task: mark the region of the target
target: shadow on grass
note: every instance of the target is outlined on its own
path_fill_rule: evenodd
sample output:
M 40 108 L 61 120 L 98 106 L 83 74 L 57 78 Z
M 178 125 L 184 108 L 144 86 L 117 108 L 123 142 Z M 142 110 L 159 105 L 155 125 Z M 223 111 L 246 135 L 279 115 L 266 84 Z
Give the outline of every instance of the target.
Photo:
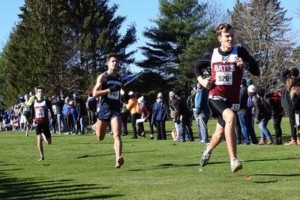
M 279 157 L 281 158 L 267 158 L 252 160 L 244 160 L 244 162 L 263 162 L 274 161 L 278 161 L 291 160 L 295 160 L 297 159 L 298 161 L 299 157 L 293 157 L 283 158 Z
M 300 174 L 298 173 L 284 174 L 277 174 L 271 173 L 273 174 L 253 174 L 253 176 L 266 176 L 281 177 L 291 177 L 300 176 Z
M 277 174 L 273 173 L 267 174 L 263 173 L 265 174 L 254 174 L 251 176 L 258 177 L 262 177 L 267 178 L 274 177 L 296 177 L 300 176 L 300 174 L 298 173 L 285 174 L 279 173 Z M 274 183 L 278 182 L 279 181 L 275 178 L 275 180 L 265 180 L 253 181 L 253 183 L 261 184 Z
M 92 195 L 89 193 L 98 193 L 95 191 L 103 192 L 103 190 L 111 188 L 107 186 L 100 186 L 96 184 L 78 184 L 71 180 L 47 180 L 30 178 L 24 179 L 12 178 L 5 174 L 0 172 L 0 183 L 1 181 L 0 190 L 0 199 L 106 199 L 119 197 L 124 195 L 115 194 Z
M 110 156 L 115 156 L 114 152 L 112 153 L 107 153 L 103 154 L 105 153 L 99 154 L 92 154 L 94 155 L 90 154 L 85 154 L 74 158 L 77 159 L 82 159 L 95 157 Z M 132 151 L 130 152 L 123 152 L 124 155 L 128 154 L 137 153 L 149 153 L 149 151 Z

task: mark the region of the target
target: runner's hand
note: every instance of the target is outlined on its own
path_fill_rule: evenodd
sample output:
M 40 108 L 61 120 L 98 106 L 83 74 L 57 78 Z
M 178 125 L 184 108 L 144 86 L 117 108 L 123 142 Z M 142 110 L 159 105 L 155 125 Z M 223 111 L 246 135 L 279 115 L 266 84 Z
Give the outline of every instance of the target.
M 118 85 L 114 85 L 109 88 L 110 92 L 114 92 L 119 90 L 122 88 Z

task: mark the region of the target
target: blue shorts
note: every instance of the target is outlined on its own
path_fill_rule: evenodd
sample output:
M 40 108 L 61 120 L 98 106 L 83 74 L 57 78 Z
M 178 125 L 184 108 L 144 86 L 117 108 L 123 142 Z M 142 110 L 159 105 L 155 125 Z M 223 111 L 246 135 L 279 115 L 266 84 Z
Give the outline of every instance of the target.
M 117 117 L 121 117 L 120 109 L 112 109 L 105 107 L 107 106 L 102 106 L 100 110 L 97 114 L 97 118 L 102 121 L 105 122 L 110 122 L 112 118 Z

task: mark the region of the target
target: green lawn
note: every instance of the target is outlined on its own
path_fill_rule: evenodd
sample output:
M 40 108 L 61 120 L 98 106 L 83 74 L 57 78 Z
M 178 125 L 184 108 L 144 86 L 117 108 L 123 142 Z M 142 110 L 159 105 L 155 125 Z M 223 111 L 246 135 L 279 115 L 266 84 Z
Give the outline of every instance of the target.
M 181 199 L 185 200 L 204 199 L 247 199 L 251 200 L 260 199 L 300 199 L 299 193 L 300 171 L 300 147 L 279 145 L 264 146 L 254 145 L 244 146 L 238 145 L 238 158 L 244 161 L 244 169 L 236 173 L 230 171 L 229 159 L 225 143 L 219 145 L 215 150 L 208 165 L 200 169 L 198 162 L 205 145 L 194 142 L 178 143 L 171 140 L 170 134 L 173 124 L 169 121 L 167 125 L 168 133 L 168 141 L 161 141 L 145 139 L 131 140 L 132 133 L 128 136 L 123 137 L 123 153 L 126 162 L 121 169 L 114 169 L 113 139 L 109 134 L 103 142 L 98 142 L 94 134 L 78 135 L 53 135 L 53 144 L 45 147 L 45 161 L 37 161 L 39 157 L 36 147 L 36 139 L 33 131 L 27 139 L 24 132 L 0 132 L 0 199 L 127 199 L 147 200 L 152 199 Z M 289 141 L 288 121 L 284 118 L 282 125 L 285 136 L 285 142 Z M 209 127 L 212 134 L 216 122 L 210 119 Z M 274 131 L 269 124 L 270 130 L 274 136 Z M 146 130 L 149 124 L 145 124 Z

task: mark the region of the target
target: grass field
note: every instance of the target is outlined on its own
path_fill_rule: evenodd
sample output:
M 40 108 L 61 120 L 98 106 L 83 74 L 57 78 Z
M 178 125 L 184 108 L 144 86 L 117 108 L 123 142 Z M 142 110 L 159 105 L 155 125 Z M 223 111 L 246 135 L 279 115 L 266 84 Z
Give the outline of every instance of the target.
M 53 144 L 45 147 L 45 161 L 37 161 L 39 157 L 36 147 L 36 135 L 32 132 L 27 139 L 24 132 L 0 132 L 0 199 L 127 199 L 149 200 L 154 199 L 180 199 L 184 200 L 205 199 L 241 199 L 245 200 L 268 199 L 276 200 L 287 199 L 300 199 L 299 191 L 300 175 L 300 147 L 279 145 L 264 146 L 254 145 L 245 146 L 238 145 L 238 158 L 244 161 L 244 169 L 236 173 L 230 171 L 229 159 L 225 143 L 218 146 L 214 151 L 208 165 L 203 168 L 199 168 L 199 159 L 205 145 L 194 142 L 178 143 L 171 140 L 170 134 L 173 124 L 169 121 L 167 125 L 168 133 L 168 141 L 161 141 L 145 139 L 131 140 L 132 133 L 128 136 L 123 137 L 123 154 L 126 162 L 121 169 L 114 169 L 113 139 L 109 134 L 103 142 L 98 142 L 94 134 L 78 135 L 53 135 Z M 289 139 L 288 121 L 284 118 L 282 125 L 286 143 Z M 209 121 L 209 131 L 213 132 L 215 124 L 214 120 Z M 274 136 L 272 124 L 268 125 Z M 259 137 L 259 131 L 255 132 Z

